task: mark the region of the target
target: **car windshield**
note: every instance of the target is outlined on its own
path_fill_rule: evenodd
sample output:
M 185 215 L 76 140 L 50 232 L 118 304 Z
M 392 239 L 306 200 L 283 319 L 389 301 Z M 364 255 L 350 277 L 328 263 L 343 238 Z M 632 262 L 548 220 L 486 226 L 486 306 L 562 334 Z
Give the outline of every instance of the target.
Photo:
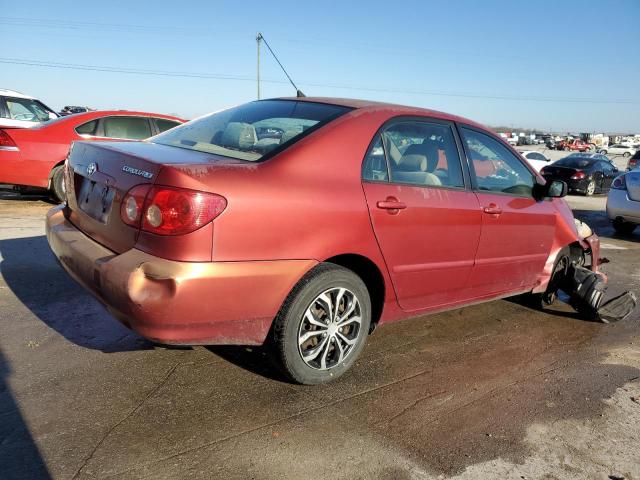
M 22 98 L 6 97 L 5 100 L 9 119 L 35 122 L 44 122 L 57 117 L 57 114 L 37 100 Z
M 581 157 L 566 157 L 566 158 L 559 160 L 553 165 L 555 166 L 573 168 L 578 168 L 583 169 L 589 167 L 594 161 L 593 159 Z
M 255 162 L 286 148 L 307 134 L 352 109 L 351 108 L 313 102 L 289 100 L 265 100 L 253 102 L 202 117 L 154 137 L 151 141 L 155 143 L 220 155 L 242 160 Z

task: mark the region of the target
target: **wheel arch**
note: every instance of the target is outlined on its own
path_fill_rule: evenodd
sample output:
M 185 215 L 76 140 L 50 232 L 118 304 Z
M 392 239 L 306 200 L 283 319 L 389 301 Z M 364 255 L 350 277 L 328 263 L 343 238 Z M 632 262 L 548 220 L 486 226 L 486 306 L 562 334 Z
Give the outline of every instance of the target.
M 330 263 L 339 265 L 352 271 L 361 278 L 368 290 L 370 295 L 372 312 L 371 325 L 371 329 L 375 328 L 380 320 L 384 308 L 386 289 L 385 279 L 382 272 L 376 263 L 369 258 L 359 254 L 348 253 L 333 256 L 324 260 L 323 263 Z

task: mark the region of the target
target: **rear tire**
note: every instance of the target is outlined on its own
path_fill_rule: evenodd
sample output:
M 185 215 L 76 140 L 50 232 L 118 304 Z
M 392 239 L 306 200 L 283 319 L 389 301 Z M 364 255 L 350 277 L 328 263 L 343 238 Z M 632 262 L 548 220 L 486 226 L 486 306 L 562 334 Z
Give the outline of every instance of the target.
M 334 264 L 322 263 L 304 276 L 289 294 L 275 320 L 273 329 L 274 341 L 283 370 L 290 379 L 300 384 L 313 385 L 329 382 L 339 377 L 349 369 L 359 356 L 365 345 L 371 321 L 371 303 L 368 291 L 360 277 L 350 270 Z
M 596 181 L 591 180 L 587 186 L 585 190 L 585 196 L 592 196 L 595 192 L 596 187 L 595 182 Z
M 637 225 L 623 220 L 618 218 L 615 218 L 612 223 L 614 229 L 617 233 L 624 234 L 632 234 L 635 229 Z
M 51 181 L 51 187 L 50 192 L 53 198 L 60 202 L 63 202 L 65 198 L 64 183 L 64 167 L 61 165 L 56 167 L 52 170 Z

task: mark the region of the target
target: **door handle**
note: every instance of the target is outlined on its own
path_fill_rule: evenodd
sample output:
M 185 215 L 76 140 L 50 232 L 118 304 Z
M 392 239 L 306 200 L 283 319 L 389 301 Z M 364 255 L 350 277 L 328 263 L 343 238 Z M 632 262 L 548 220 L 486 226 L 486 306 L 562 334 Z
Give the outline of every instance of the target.
M 492 215 L 498 216 L 502 213 L 502 209 L 497 205 L 493 203 L 492 203 L 483 208 L 484 213 Z
M 400 201 L 394 197 L 388 197 L 383 201 L 379 201 L 376 203 L 377 208 L 387 210 L 391 214 L 397 214 L 399 210 L 406 209 L 407 207 L 405 203 Z

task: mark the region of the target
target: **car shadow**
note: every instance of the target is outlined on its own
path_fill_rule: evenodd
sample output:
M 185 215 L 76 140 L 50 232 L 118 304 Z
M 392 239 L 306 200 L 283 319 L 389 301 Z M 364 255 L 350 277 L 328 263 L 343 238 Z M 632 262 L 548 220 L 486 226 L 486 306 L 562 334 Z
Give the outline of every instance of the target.
M 39 450 L 33 439 L 26 422 L 8 384 L 8 379 L 11 373 L 10 365 L 0 350 L 0 477 L 4 480 L 32 479 L 37 480 L 52 478 L 41 455 Z
M 275 353 L 273 348 L 268 342 L 265 345 L 248 347 L 244 346 L 207 346 L 205 348 L 215 355 L 230 363 L 250 372 L 268 379 L 284 383 L 293 383 L 282 372 L 275 359 Z
M 101 304 L 71 279 L 57 262 L 50 250 L 45 236 L 35 236 L 0 240 L 0 273 L 8 286 L 15 295 L 37 318 L 71 342 L 81 347 L 98 350 L 107 353 L 152 349 L 154 345 L 122 325 L 109 314 Z

